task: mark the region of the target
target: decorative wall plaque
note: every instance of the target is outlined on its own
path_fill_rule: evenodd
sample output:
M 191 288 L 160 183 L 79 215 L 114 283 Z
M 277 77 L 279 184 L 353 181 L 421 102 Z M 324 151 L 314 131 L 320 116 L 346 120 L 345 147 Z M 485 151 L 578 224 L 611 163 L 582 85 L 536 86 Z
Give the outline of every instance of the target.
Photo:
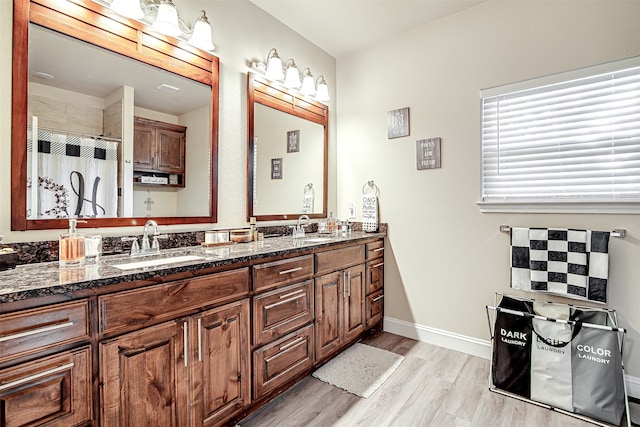
M 407 136 L 409 135 L 409 108 L 408 107 L 404 108 L 390 111 L 387 113 L 387 117 L 388 139 L 389 139 Z
M 282 164 L 283 159 L 281 158 L 273 158 L 275 159 L 271 159 L 271 179 L 282 179 L 283 175 L 282 174 Z
M 287 132 L 287 153 L 298 152 L 299 152 L 300 148 L 300 130 L 293 130 Z
M 431 138 L 416 141 L 416 149 L 417 169 L 419 170 L 426 169 L 441 168 L 441 153 L 440 149 L 441 143 L 441 138 Z

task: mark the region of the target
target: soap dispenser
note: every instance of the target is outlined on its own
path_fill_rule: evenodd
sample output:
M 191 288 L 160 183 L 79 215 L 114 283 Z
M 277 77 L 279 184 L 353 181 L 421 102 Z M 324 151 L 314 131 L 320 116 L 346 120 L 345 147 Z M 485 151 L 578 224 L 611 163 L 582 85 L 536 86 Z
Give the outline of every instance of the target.
M 69 228 L 68 233 L 64 233 L 60 235 L 59 244 L 59 263 L 61 266 L 76 265 L 83 263 L 85 256 L 85 237 L 77 233 L 77 220 L 72 218 L 69 221 Z

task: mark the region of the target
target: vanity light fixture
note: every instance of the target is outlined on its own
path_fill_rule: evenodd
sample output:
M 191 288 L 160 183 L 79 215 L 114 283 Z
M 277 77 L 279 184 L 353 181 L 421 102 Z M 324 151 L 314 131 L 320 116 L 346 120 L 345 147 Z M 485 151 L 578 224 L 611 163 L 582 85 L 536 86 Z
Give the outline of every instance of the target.
M 301 84 L 300 79 L 300 75 L 297 67 L 293 59 L 289 59 L 285 67 L 286 73 L 284 82 L 285 86 L 295 89 L 299 89 Z
M 266 77 L 271 80 L 278 81 L 282 80 L 284 77 L 282 62 L 275 48 L 273 48 L 268 52 L 267 59 Z
M 322 75 L 317 78 L 316 83 L 316 95 L 315 99 L 318 101 L 323 102 L 329 101 L 330 99 L 328 88 L 328 86 L 323 76 Z
M 157 31 L 166 35 L 176 37 L 182 33 L 179 26 L 177 9 L 171 0 L 162 0 L 159 6 L 156 19 L 152 26 Z
M 207 51 L 213 51 L 215 47 L 212 41 L 212 27 L 208 19 L 204 10 L 199 11 L 192 31 L 179 16 L 176 6 L 171 0 L 93 0 L 96 2 L 109 7 L 116 13 L 122 16 L 140 21 L 147 25 L 149 25 L 155 30 L 163 34 L 185 40 L 194 47 Z
M 330 101 L 329 89 L 324 76 L 320 75 L 315 81 L 309 67 L 303 69 L 301 83 L 300 74 L 294 60 L 290 58 L 283 69 L 281 60 L 275 48 L 272 48 L 267 55 L 267 62 L 255 61 L 251 61 L 251 68 L 263 75 L 270 80 L 284 85 L 286 88 L 295 90 L 305 97 L 314 97 L 314 101 L 325 102 Z
M 303 75 L 302 86 L 300 90 L 301 94 L 307 96 L 313 96 L 316 92 L 314 79 L 309 68 L 305 68 L 303 71 Z
M 189 40 L 189 43 L 194 46 L 206 51 L 211 51 L 215 49 L 215 47 L 212 41 L 212 28 L 209 22 L 205 11 L 201 10 L 198 15 L 196 22 L 194 25 L 193 32 Z

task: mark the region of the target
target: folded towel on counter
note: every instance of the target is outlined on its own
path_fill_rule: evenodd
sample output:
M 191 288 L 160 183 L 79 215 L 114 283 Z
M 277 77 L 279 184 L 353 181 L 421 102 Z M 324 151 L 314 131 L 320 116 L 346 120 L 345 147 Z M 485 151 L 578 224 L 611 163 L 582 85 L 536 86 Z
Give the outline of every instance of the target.
M 533 228 L 511 228 L 511 287 L 519 290 L 549 292 L 573 298 L 585 299 L 602 303 L 606 302 L 606 290 L 608 279 L 608 247 L 610 232 L 584 230 Z

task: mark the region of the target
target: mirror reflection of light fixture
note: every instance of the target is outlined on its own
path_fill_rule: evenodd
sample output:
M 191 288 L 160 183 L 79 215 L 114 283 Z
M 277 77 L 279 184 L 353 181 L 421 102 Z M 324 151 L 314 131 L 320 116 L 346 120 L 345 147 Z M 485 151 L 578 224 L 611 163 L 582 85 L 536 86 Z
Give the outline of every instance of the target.
M 152 26 L 157 31 L 163 34 L 175 37 L 179 36 L 182 32 L 179 26 L 177 9 L 171 0 L 162 0 L 159 6 L 156 19 Z
M 267 56 L 267 60 L 266 77 L 271 80 L 278 81 L 283 79 L 284 77 L 282 62 L 275 48 L 272 48 L 269 52 Z
M 300 79 L 300 75 L 297 67 L 293 59 L 289 59 L 285 67 L 286 73 L 284 83 L 287 87 L 295 89 L 299 88 L 301 84 Z
M 215 49 L 215 47 L 212 41 L 212 28 L 209 22 L 205 11 L 201 10 L 198 15 L 196 22 L 194 25 L 193 32 L 189 40 L 189 43 L 194 46 L 206 51 L 211 51 Z
M 140 19 L 144 17 L 144 12 L 141 7 L 139 0 L 113 0 L 110 6 L 112 10 L 120 15 L 130 18 L 135 19 Z
M 303 75 L 302 86 L 300 90 L 301 94 L 307 96 L 313 96 L 316 92 L 314 79 L 309 68 L 305 68 L 303 71 Z
M 317 91 L 315 99 L 318 101 L 323 102 L 329 101 L 330 99 L 328 88 L 328 86 L 323 76 L 322 75 L 318 77 L 317 82 L 316 91 Z
M 171 0 L 93 0 L 99 3 L 108 6 L 116 13 L 125 17 L 138 20 L 145 24 L 150 25 L 155 30 L 166 35 L 186 40 L 194 47 L 207 51 L 213 51 L 215 47 L 212 41 L 212 27 L 208 19 L 204 10 L 200 10 L 192 31 L 179 16 L 176 6 Z

